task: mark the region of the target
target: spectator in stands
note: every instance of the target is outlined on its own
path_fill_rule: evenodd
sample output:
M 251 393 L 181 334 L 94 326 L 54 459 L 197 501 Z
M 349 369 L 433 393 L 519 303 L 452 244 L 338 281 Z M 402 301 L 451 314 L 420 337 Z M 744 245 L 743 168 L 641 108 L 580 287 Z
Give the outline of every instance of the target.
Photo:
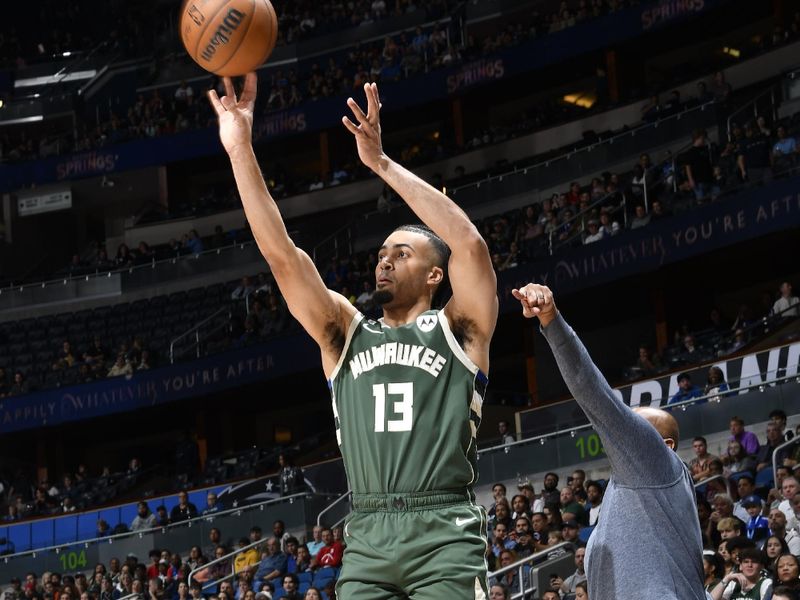
M 572 475 L 568 477 L 567 482 L 572 488 L 576 495 L 584 489 L 584 485 L 586 480 L 586 472 L 582 469 L 575 469 L 572 474 Z
M 196 507 L 193 503 L 189 502 L 188 494 L 185 490 L 178 493 L 178 504 L 175 505 L 170 512 L 170 522 L 175 523 L 194 518 L 198 516 L 198 511 Z
M 771 534 L 779 537 L 785 541 L 791 553 L 796 556 L 800 554 L 800 534 L 795 528 L 787 529 L 787 519 L 785 514 L 778 508 L 773 508 L 769 510 L 768 520 L 768 524 Z
M 800 316 L 800 298 L 794 296 L 791 283 L 784 281 L 780 287 L 780 297 L 775 302 L 772 309 L 773 314 L 782 318 L 795 317 Z
M 721 555 L 711 550 L 705 550 L 703 554 L 704 577 L 705 575 L 704 585 L 707 592 L 715 587 L 720 581 L 725 574 L 725 566 Z
M 598 520 L 602 504 L 604 490 L 600 482 L 591 480 L 586 483 L 586 490 L 588 501 L 585 508 L 588 509 L 588 524 L 591 528 L 596 525 Z
M 689 373 L 683 372 L 678 375 L 677 380 L 679 388 L 677 392 L 670 398 L 667 404 L 670 405 L 700 397 L 702 396 L 702 390 L 697 386 L 692 383 Z
M 720 520 L 717 525 L 717 530 L 723 540 L 739 537 L 743 535 L 745 524 L 735 517 L 727 517 Z
M 698 482 L 710 477 L 711 473 L 710 462 L 718 458 L 707 452 L 707 442 L 704 437 L 700 436 L 694 438 L 692 446 L 695 456 L 689 463 L 689 467 L 694 481 Z
M 713 366 L 708 369 L 707 382 L 702 394 L 704 396 L 709 396 L 712 401 L 720 401 L 720 395 L 728 395 L 723 393 L 729 391 L 729 386 L 725 380 L 723 371 L 719 367 Z
M 126 244 L 123 243 L 119 245 L 114 262 L 114 267 L 118 269 L 133 267 L 134 265 L 135 258 Z
M 776 579 L 784 589 L 792 590 L 796 593 L 800 588 L 800 565 L 797 555 L 786 553 L 779 557 L 776 563 L 775 574 Z M 773 600 L 776 600 L 776 596 L 773 594 Z
M 767 423 L 766 434 L 766 443 L 760 447 L 756 457 L 757 467 L 757 472 L 763 469 L 772 466 L 773 455 L 777 447 L 785 442 L 782 431 L 777 423 L 771 421 Z M 777 457 L 777 464 L 784 464 L 784 460 L 788 453 L 785 449 L 780 451 Z
M 231 294 L 231 299 L 235 300 L 244 299 L 255 290 L 254 286 L 252 284 L 250 277 L 246 276 L 241 279 L 240 284 L 234 290 Z
M 288 558 L 280 549 L 280 544 L 279 540 L 273 537 L 268 539 L 266 543 L 266 552 L 264 556 L 261 560 L 254 576 L 254 582 L 256 582 L 256 588 L 260 589 L 259 585 L 268 582 L 273 582 L 282 576 L 286 573 Z
M 550 472 L 545 475 L 544 480 L 544 486 L 541 493 L 541 497 L 545 505 L 552 504 L 559 504 L 560 500 L 560 493 L 558 489 L 559 478 L 557 474 Z
M 499 522 L 494 524 L 492 539 L 492 543 L 491 550 L 497 560 L 503 550 L 514 550 L 518 543 L 507 534 L 509 533 L 505 523 Z
M 304 600 L 324 600 L 319 589 L 313 587 L 308 588 L 304 597 Z
M 578 584 L 587 580 L 584 568 L 585 547 L 579 546 L 575 551 L 574 557 L 576 569 L 574 573 L 566 578 L 561 585 L 561 592 L 565 594 L 575 594 Z
M 575 520 L 582 523 L 589 523 L 584 508 L 576 500 L 574 490 L 568 486 L 561 489 L 560 500 L 562 511 L 562 518 L 566 521 Z
M 651 377 L 661 371 L 662 369 L 661 361 L 658 355 L 651 354 L 650 349 L 645 345 L 640 345 L 638 351 L 638 359 L 635 367 L 643 377 Z
M 794 433 L 790 430 L 786 430 L 787 422 L 787 415 L 782 409 L 776 409 L 770 412 L 769 417 L 770 421 L 777 425 L 781 433 L 781 437 L 786 441 L 793 439 Z
M 581 527 L 581 523 L 572 518 L 568 520 L 564 520 L 561 527 L 561 539 L 566 542 L 578 543 L 579 539 L 579 534 Z M 553 545 L 553 543 L 549 541 L 548 545 Z
M 558 589 L 551 588 L 544 591 L 541 597 L 541 600 L 560 600 L 561 598 Z
M 774 175 L 785 174 L 795 166 L 797 162 L 798 148 L 795 138 L 789 135 L 785 126 L 782 125 L 777 128 L 777 140 L 772 147 L 771 156 L 772 170 Z
M 733 510 L 734 502 L 730 495 L 723 493 L 718 493 L 713 497 L 712 504 L 713 510 L 709 518 L 708 528 L 705 532 L 708 540 L 718 543 L 720 539 L 717 528 L 718 523 L 724 519 L 733 517 Z
M 296 575 L 291 573 L 285 575 L 283 578 L 283 587 L 284 591 L 283 594 L 277 597 L 286 600 L 301 600 L 301 596 L 298 591 L 299 581 Z
M 312 568 L 323 567 L 340 567 L 343 554 L 343 547 L 341 543 L 334 541 L 332 531 L 327 528 L 322 530 L 322 540 L 324 544 L 312 561 Z
M 162 504 L 157 507 L 156 512 L 156 522 L 159 527 L 163 527 L 169 524 L 169 515 L 165 506 Z
M 515 518 L 514 525 L 514 531 L 511 532 L 510 537 L 515 543 L 514 551 L 522 558 L 529 556 L 535 552 L 535 541 L 534 541 L 531 523 L 527 515 L 523 514 Z
M 706 130 L 698 129 L 692 133 L 692 147 L 686 154 L 684 167 L 689 189 L 693 191 L 695 198 L 699 201 L 704 200 L 712 194 L 713 172 Z
M 764 554 L 756 548 L 745 548 L 739 552 L 739 558 L 740 572 L 727 574 L 711 592 L 712 600 L 728 600 L 746 597 L 758 598 L 762 600 L 766 600 L 771 597 L 772 587 L 772 580 L 767 576 L 762 574 L 762 569 L 765 564 Z M 757 589 L 756 595 L 743 595 Z
M 767 569 L 771 574 L 775 575 L 777 571 L 777 562 L 780 556 L 786 553 L 790 553 L 788 547 L 785 541 L 781 536 L 777 536 L 768 532 L 769 538 L 768 536 L 764 542 L 763 549 L 765 553 L 767 561 Z
M 323 528 L 319 525 L 315 525 L 312 529 L 312 541 L 306 543 L 308 550 L 313 558 L 325 544 L 322 540 L 322 534 Z
M 753 123 L 749 122 L 745 124 L 745 138 L 738 145 L 739 152 L 737 160 L 742 180 L 754 183 L 766 180 L 770 174 L 770 155 L 769 140 L 756 127 Z
M 515 568 L 499 576 L 491 578 L 489 582 L 490 587 L 495 586 L 501 586 L 508 590 L 511 595 L 521 592 L 518 572 Z M 519 559 L 512 550 L 503 550 L 500 554 L 496 565 L 495 570 L 505 567 L 512 564 Z
M 202 512 L 202 515 L 206 515 L 211 514 L 218 512 L 223 509 L 222 504 L 218 501 L 217 494 L 210 490 L 207 494 L 207 503 Z
M 637 229 L 648 225 L 650 221 L 650 217 L 645 210 L 644 205 L 637 205 L 635 208 L 635 213 L 634 217 L 631 222 L 630 227 L 632 229 Z
M 733 416 L 730 421 L 730 430 L 731 436 L 728 440 L 733 440 L 739 442 L 747 455 L 754 455 L 758 453 L 759 448 L 759 444 L 757 436 L 751 432 L 745 430 L 744 420 L 737 416 Z
M 109 378 L 121 376 L 130 377 L 133 373 L 133 368 L 131 364 L 123 353 L 119 353 L 115 362 L 109 370 L 107 374 Z
M 131 531 L 136 531 L 156 528 L 156 516 L 150 511 L 148 503 L 144 501 L 142 501 L 137 504 L 137 515 L 131 523 L 130 528 Z
M 8 391 L 8 396 L 12 396 L 26 394 L 30 391 L 30 387 L 26 378 L 22 371 L 18 370 L 14 373 L 13 382 Z
M 769 526 L 767 518 L 761 516 L 762 508 L 762 499 L 756 495 L 751 495 L 742 499 L 742 504 L 750 517 L 746 523 L 746 538 L 756 541 L 764 540 L 769 534 Z
M 508 600 L 510 596 L 509 597 L 508 589 L 503 585 L 500 584 L 490 585 L 489 596 L 489 600 Z
M 283 496 L 297 493 L 305 489 L 305 483 L 302 469 L 294 465 L 292 457 L 285 453 L 281 453 L 278 458 L 278 461 L 280 469 L 279 473 L 280 491 Z
M 188 232 L 188 237 L 185 242 L 185 246 L 189 249 L 192 254 L 199 254 L 203 252 L 204 248 L 203 242 L 196 229 L 193 229 Z
M 510 433 L 510 429 L 508 421 L 504 420 L 498 421 L 498 431 L 501 445 L 508 445 L 513 444 L 515 440 L 514 436 Z
M 487 514 L 490 520 L 494 517 L 497 503 L 502 501 L 506 501 L 507 487 L 502 483 L 499 482 L 492 485 L 492 492 L 493 502 L 488 511 L 487 510 Z
M 584 244 L 590 244 L 602 240 L 606 234 L 606 230 L 600 228 L 600 221 L 596 219 L 589 219 L 587 223 L 587 231 L 583 241 Z
M 728 441 L 727 453 L 720 457 L 726 466 L 725 474 L 730 475 L 736 473 L 746 472 L 755 473 L 756 461 L 754 455 L 747 454 L 742 444 L 735 440 Z

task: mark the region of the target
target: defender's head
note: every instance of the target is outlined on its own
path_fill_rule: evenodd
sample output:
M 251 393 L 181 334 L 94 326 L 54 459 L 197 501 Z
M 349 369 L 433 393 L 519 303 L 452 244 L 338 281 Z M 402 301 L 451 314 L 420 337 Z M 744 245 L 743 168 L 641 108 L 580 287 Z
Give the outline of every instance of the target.
M 425 225 L 403 225 L 394 230 L 387 238 L 379 250 L 375 273 L 376 277 L 376 291 L 372 299 L 385 307 L 413 304 L 421 297 L 430 299 L 431 306 L 437 306 L 447 286 L 447 266 L 450 255 L 450 249 L 442 239 Z
M 679 427 L 675 418 L 668 412 L 660 409 L 648 407 L 637 407 L 633 411 L 642 417 L 646 420 L 654 427 L 664 440 L 667 446 L 674 450 L 677 450 L 679 439 Z

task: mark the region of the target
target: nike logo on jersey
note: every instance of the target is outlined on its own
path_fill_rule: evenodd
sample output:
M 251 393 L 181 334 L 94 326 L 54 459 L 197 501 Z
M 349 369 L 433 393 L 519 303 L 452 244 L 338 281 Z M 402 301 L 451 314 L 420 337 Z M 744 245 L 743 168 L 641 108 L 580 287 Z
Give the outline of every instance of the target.
M 373 329 L 370 328 L 368 324 L 364 324 L 363 327 L 365 330 L 371 333 L 381 335 L 384 333 L 381 331 L 377 331 Z
M 473 522 L 477 521 L 478 519 L 477 517 L 463 518 L 458 517 L 455 521 L 456 526 L 460 527 Z

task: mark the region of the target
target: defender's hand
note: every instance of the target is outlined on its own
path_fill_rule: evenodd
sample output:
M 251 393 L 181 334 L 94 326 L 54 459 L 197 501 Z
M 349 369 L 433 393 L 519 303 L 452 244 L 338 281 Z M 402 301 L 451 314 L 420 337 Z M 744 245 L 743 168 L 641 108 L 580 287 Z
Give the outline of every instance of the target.
M 523 316 L 527 318 L 538 317 L 543 327 L 546 326 L 558 315 L 555 304 L 553 294 L 550 289 L 546 286 L 531 283 L 520 289 L 512 289 L 512 295 L 521 303 L 523 310 Z
M 363 85 L 367 100 L 367 114 L 363 111 L 353 98 L 348 98 L 347 103 L 359 125 L 357 125 L 346 116 L 342 117 L 343 125 L 355 136 L 359 156 L 363 163 L 373 171 L 377 172 L 380 160 L 384 157 L 382 147 L 380 119 L 380 111 L 381 105 L 377 85 L 373 83 Z
M 208 91 L 209 100 L 219 120 L 220 139 L 226 151 L 230 154 L 237 148 L 251 146 L 254 105 L 257 93 L 257 73 L 251 72 L 246 75 L 241 97 L 237 99 L 233 84 L 229 77 L 223 77 L 226 94 L 220 99 L 214 89 Z

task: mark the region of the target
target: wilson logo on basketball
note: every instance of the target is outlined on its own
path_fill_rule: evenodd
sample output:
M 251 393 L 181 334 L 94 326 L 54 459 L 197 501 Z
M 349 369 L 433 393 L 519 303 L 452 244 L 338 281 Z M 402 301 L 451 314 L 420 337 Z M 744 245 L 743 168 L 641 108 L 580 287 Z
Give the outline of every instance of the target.
M 189 16 L 197 26 L 201 26 L 205 20 L 205 17 L 199 9 L 193 4 L 187 13 Z
M 207 46 L 200 55 L 205 61 L 211 61 L 215 54 L 218 47 L 228 43 L 230 39 L 230 35 L 238 28 L 247 15 L 241 11 L 231 8 L 216 31 L 211 37 Z

